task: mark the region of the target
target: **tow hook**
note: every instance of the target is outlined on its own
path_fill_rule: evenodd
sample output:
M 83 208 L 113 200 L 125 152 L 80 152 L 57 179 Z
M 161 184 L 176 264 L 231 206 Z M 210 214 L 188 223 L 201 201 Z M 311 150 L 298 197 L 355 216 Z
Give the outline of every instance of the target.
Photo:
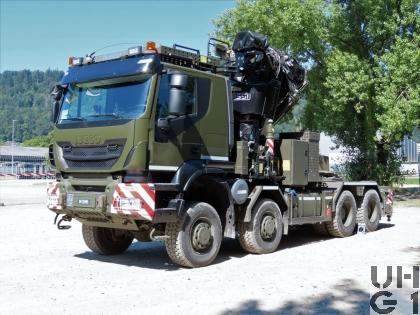
M 150 239 L 153 241 L 163 241 L 170 238 L 169 237 L 168 235 L 163 235 L 161 231 L 156 231 L 153 227 L 150 233 Z
M 57 225 L 57 228 L 60 230 L 70 229 L 71 227 L 71 225 L 63 225 L 62 222 L 64 221 L 71 222 L 72 218 L 72 217 L 67 215 L 63 215 L 63 217 L 56 223 L 58 218 L 60 214 L 57 214 L 54 220 L 54 225 Z

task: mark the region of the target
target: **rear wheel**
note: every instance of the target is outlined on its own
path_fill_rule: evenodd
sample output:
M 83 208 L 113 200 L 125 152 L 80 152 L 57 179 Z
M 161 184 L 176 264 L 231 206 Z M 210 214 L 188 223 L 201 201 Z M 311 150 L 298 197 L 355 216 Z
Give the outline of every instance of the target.
M 279 246 L 283 232 L 282 214 L 277 204 L 269 199 L 261 199 L 252 209 L 251 218 L 251 222 L 241 222 L 239 225 L 239 242 L 244 250 L 250 253 L 261 254 L 274 252 Z
M 374 231 L 378 228 L 379 222 L 381 215 L 380 201 L 378 193 L 372 189 L 367 191 L 363 199 L 362 205 L 360 209 L 358 209 L 357 216 L 357 223 L 364 223 L 367 231 Z
M 175 223 L 167 223 L 165 233 L 168 237 L 165 241 L 166 250 L 170 258 L 174 263 L 187 267 L 200 267 L 210 265 L 216 257 L 219 251 L 222 239 L 222 225 L 218 214 L 212 206 L 203 202 L 196 202 L 188 205 L 188 209 L 180 219 Z
M 123 253 L 131 244 L 133 240 L 133 236 L 128 231 L 116 229 L 100 227 L 90 226 L 83 224 L 82 229 L 83 237 L 86 244 L 91 250 L 99 254 L 106 255 L 110 255 Z
M 354 231 L 356 223 L 357 207 L 355 199 L 352 193 L 346 190 L 342 192 L 337 202 L 333 216 L 332 221 L 326 223 L 326 226 L 330 235 L 337 237 L 347 237 L 352 235 Z

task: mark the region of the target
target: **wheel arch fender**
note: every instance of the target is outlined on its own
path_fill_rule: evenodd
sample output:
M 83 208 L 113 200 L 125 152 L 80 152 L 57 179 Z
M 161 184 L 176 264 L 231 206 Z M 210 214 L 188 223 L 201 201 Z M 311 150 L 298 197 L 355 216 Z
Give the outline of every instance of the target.
M 267 198 L 273 200 L 279 207 L 282 213 L 287 213 L 288 208 L 286 200 L 283 194 L 278 186 L 255 186 L 252 191 L 249 197 L 250 200 L 245 210 L 244 222 L 251 222 L 251 212 L 253 207 L 257 201 L 261 198 Z
M 186 192 L 194 183 L 197 179 L 203 175 L 208 174 L 218 175 L 220 176 L 225 174 L 225 171 L 222 169 L 214 167 L 208 167 L 204 164 L 202 160 L 190 160 L 185 162 L 180 166 L 175 174 L 172 179 L 171 183 L 176 184 L 179 188 L 181 192 Z
M 173 178 L 172 183 L 176 183 L 183 196 L 183 199 L 187 201 L 198 201 L 207 203 L 215 208 L 220 218 L 226 236 L 234 238 L 234 221 L 235 217 L 233 200 L 228 183 L 224 180 L 225 170 L 213 167 L 208 167 L 200 160 L 186 161 L 178 170 Z M 185 207 L 182 211 L 186 211 Z

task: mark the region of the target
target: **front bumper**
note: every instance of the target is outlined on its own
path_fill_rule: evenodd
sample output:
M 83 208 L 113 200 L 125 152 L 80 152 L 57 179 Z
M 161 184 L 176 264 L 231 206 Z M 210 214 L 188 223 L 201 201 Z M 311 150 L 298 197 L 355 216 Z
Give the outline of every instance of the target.
M 105 216 L 112 216 L 116 215 L 122 217 L 128 216 L 140 220 L 152 221 L 155 214 L 155 193 L 153 184 L 137 184 L 111 183 L 107 185 L 104 192 L 84 191 L 77 191 L 69 181 L 65 180 L 61 182 L 54 182 L 50 184 L 47 190 L 47 207 L 54 212 L 66 214 L 76 217 L 97 214 L 102 214 Z
M 55 182 L 51 183 L 47 190 L 47 207 L 52 211 L 59 214 L 65 214 L 85 222 L 108 222 L 124 222 L 134 224 L 134 221 L 146 221 L 154 223 L 175 222 L 180 211 L 184 205 L 183 200 L 179 199 L 170 200 L 168 205 L 163 208 L 156 208 L 156 189 L 168 189 L 168 185 L 153 184 L 147 183 L 122 183 L 112 182 L 107 184 L 104 192 L 82 191 L 77 191 L 69 180 L 64 179 L 60 182 Z

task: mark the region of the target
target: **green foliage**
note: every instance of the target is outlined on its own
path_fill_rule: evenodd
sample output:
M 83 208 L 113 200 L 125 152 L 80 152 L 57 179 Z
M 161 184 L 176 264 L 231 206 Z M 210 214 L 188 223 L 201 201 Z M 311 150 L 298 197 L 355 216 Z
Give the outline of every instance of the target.
M 420 126 L 417 126 L 414 130 L 412 134 L 412 140 L 419 144 L 420 144 Z
M 306 99 L 302 98 L 295 105 L 290 112 L 285 115 L 275 126 L 275 133 L 277 134 L 281 132 L 295 132 L 303 130 L 303 127 L 301 123 L 301 119 L 304 114 L 304 110 L 307 102 Z
M 301 123 L 305 128 L 325 132 L 336 137 L 338 144 L 346 147 L 351 161 L 344 166 L 343 174 L 348 178 L 354 180 L 373 179 L 385 185 L 400 180 L 399 168 L 401 161 L 397 158 L 396 150 L 403 135 L 411 133 L 420 123 L 420 99 L 419 82 L 420 56 L 418 31 L 420 18 L 420 8 L 415 0 L 374 0 L 358 1 L 336 0 L 331 1 L 311 0 L 240 0 L 233 9 L 226 11 L 215 20 L 216 36 L 232 41 L 238 31 L 250 29 L 269 36 L 271 45 L 293 54 L 308 68 L 308 77 L 310 85 L 306 92 L 307 105 Z
M 413 38 L 398 38 L 391 50 L 384 54 L 379 60 L 379 65 L 384 65 L 377 68 L 378 76 L 376 90 L 376 101 L 381 111 L 377 113 L 377 118 L 380 123 L 380 131 L 388 143 L 392 143 L 398 141 L 406 134 L 411 133 L 420 122 L 420 35 Z
M 5 71 L 0 74 L 0 122 L 0 140 L 4 141 L 11 140 L 12 136 L 12 120 L 15 119 L 15 141 L 20 142 L 33 138 L 37 136 L 47 135 L 51 128 L 51 107 L 52 102 L 49 93 L 54 85 L 61 79 L 63 72 L 54 70 L 38 71 L 23 70 L 21 71 Z
M 32 147 L 47 147 L 52 143 L 53 139 L 53 131 L 51 131 L 45 136 L 37 136 L 31 139 L 27 140 L 26 139 L 23 143 L 23 146 Z
M 405 177 L 403 183 L 403 184 L 410 185 L 419 185 L 420 187 L 420 178 L 416 177 L 418 178 L 410 177 Z

